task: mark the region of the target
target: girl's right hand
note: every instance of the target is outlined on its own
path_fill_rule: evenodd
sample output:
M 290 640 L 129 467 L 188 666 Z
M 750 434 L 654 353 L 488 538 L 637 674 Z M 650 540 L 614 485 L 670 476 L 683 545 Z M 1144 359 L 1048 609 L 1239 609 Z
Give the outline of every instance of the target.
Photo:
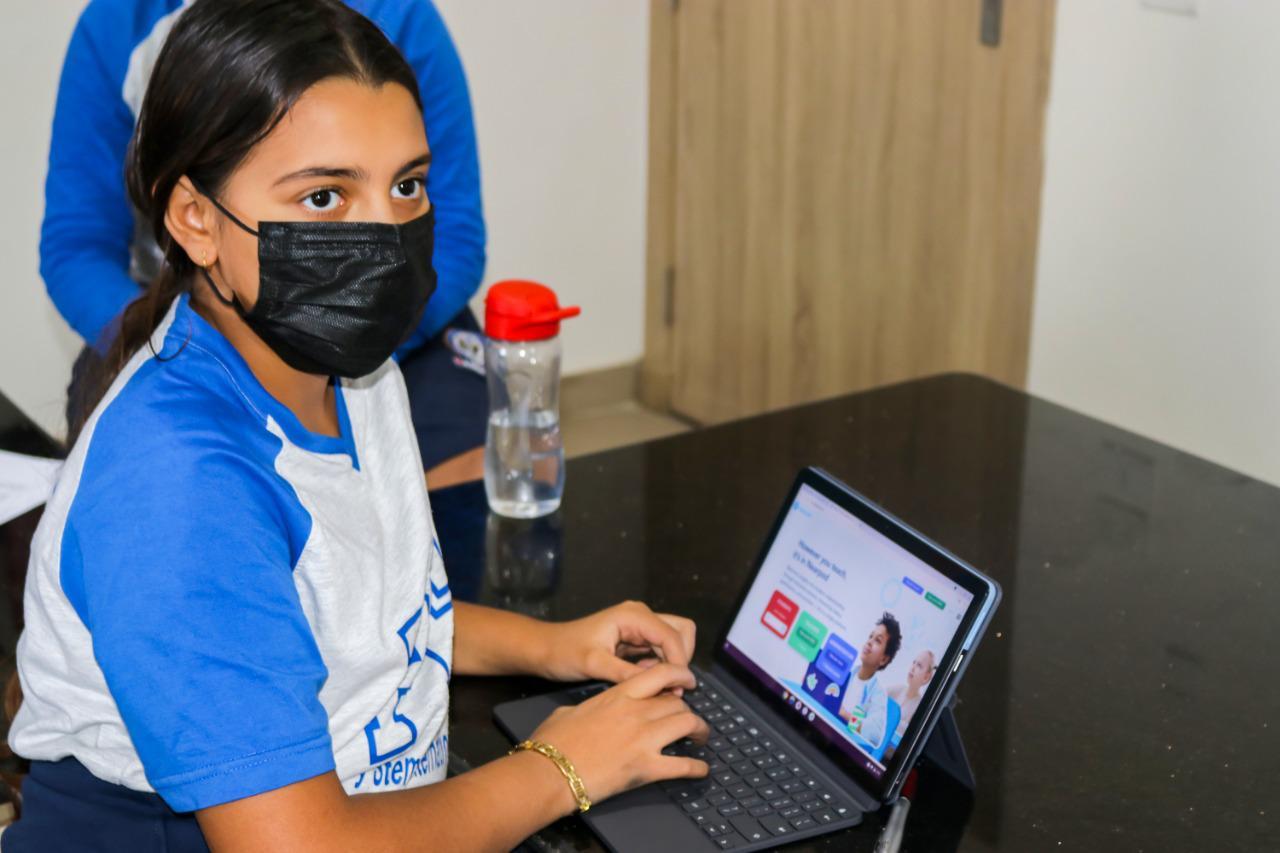
M 664 779 L 705 777 L 710 770 L 705 762 L 689 757 L 663 755 L 661 749 L 684 737 L 705 743 L 710 729 L 681 699 L 669 692 L 675 688 L 694 689 L 697 683 L 689 668 L 663 662 L 575 706 L 559 707 L 535 732 L 531 738 L 554 746 L 574 765 L 593 803 L 627 790 Z

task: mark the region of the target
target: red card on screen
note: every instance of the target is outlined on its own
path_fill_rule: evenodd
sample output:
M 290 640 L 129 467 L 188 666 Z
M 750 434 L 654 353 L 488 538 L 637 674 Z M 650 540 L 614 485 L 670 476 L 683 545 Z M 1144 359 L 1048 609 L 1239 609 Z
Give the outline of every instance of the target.
M 775 591 L 761 619 L 763 625 L 781 638 L 785 637 L 797 615 L 798 609 L 797 605 L 779 591 Z

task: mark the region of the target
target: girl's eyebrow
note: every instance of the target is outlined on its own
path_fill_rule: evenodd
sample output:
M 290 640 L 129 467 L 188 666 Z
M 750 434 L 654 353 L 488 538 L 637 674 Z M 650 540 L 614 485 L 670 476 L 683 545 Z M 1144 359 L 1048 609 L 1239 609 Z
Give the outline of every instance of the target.
M 335 178 L 359 181 L 367 178 L 367 173 L 361 169 L 357 168 L 323 167 L 308 167 L 287 174 L 277 179 L 273 185 L 274 186 L 301 178 L 311 178 L 320 177 Z
M 417 168 L 429 165 L 432 159 L 431 153 L 429 151 L 421 155 L 412 159 L 404 164 L 395 174 L 398 176 Z
M 286 174 L 277 179 L 272 186 L 303 178 L 313 178 L 320 177 L 360 181 L 368 179 L 368 173 L 361 168 L 349 168 L 316 166 L 298 170 Z M 417 168 L 431 164 L 432 155 L 429 151 L 405 163 L 395 174 L 398 176 Z

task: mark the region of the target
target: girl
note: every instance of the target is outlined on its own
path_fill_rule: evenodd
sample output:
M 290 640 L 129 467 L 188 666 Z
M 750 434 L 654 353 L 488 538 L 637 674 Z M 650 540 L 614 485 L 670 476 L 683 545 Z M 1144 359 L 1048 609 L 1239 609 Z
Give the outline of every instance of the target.
M 378 29 L 337 0 L 196 0 L 178 21 L 159 55 L 140 115 L 126 173 L 133 202 L 151 222 L 167 262 L 163 274 L 120 320 L 106 389 L 98 389 L 33 543 L 18 668 L 25 697 L 10 734 L 15 751 L 33 761 L 24 789 L 24 817 L 3 836 L 3 853 L 92 849 L 160 851 L 508 849 L 541 826 L 599 799 L 653 780 L 706 775 L 703 762 L 660 754 L 675 739 L 706 736 L 706 726 L 674 694 L 695 684 L 686 666 L 695 641 L 692 623 L 630 603 L 559 626 L 453 601 L 434 534 L 403 383 L 389 356 L 416 323 L 435 283 L 430 261 L 433 214 L 422 187 L 430 157 L 413 72 Z M 448 681 L 453 673 L 611 679 L 620 685 L 545 722 L 527 749 L 446 781 Z M 640 646 L 666 661 L 646 668 L 616 655 Z

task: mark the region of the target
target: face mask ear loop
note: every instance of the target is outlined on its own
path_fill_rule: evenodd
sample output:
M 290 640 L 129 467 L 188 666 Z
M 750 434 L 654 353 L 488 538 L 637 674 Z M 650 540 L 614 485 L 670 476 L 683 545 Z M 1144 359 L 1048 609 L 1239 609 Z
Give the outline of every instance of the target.
M 249 227 L 227 209 L 211 194 L 207 192 L 199 182 L 189 176 L 188 177 L 193 187 L 216 207 L 219 211 L 236 225 L 254 237 L 260 237 L 259 232 Z M 230 298 L 224 297 L 216 285 L 207 268 L 201 265 L 197 266 L 215 297 L 224 305 L 233 309 L 243 317 L 245 313 L 239 302 L 234 295 Z
M 255 237 L 260 237 L 259 232 L 248 226 L 228 210 L 211 194 L 205 191 L 201 184 L 188 176 L 194 188 L 207 199 L 225 216 L 241 229 Z
M 238 301 L 235 297 L 229 298 L 223 296 L 208 271 L 206 267 L 198 267 L 202 276 L 204 277 L 215 297 L 223 304 L 241 313 L 241 309 Z

